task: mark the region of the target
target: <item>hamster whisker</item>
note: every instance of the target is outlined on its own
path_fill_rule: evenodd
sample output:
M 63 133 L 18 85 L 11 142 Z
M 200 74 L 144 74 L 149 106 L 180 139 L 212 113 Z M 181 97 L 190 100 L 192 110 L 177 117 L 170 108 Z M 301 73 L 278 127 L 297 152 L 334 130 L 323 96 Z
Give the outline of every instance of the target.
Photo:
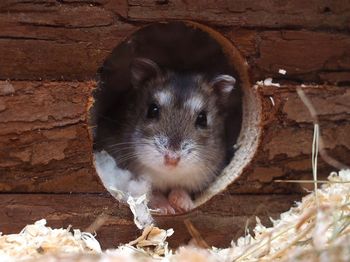
M 215 170 L 209 166 L 205 165 L 206 166 L 200 165 L 197 166 L 200 168 L 203 172 L 203 170 L 208 171 L 209 171 L 214 174 L 216 175 L 218 172 L 219 171 Z M 197 153 L 195 153 L 191 156 L 193 156 L 193 159 L 199 162 L 202 162 L 203 160 L 203 156 L 202 156 Z
M 207 166 L 200 165 L 199 167 L 199 171 L 200 169 L 202 173 L 207 174 L 208 172 L 212 174 L 211 176 L 208 176 L 208 180 L 210 178 L 218 175 L 218 170 L 215 170 Z
M 122 147 L 108 147 L 109 151 L 114 152 L 121 151 L 130 150 L 128 149 L 134 150 L 135 148 L 131 146 L 126 146 Z
M 139 157 L 139 155 L 137 154 L 129 154 L 131 155 L 120 157 L 122 158 L 117 158 L 117 164 L 119 164 L 119 165 L 131 159 L 134 159 Z
M 115 137 L 114 136 L 110 136 L 112 137 L 109 137 L 101 139 L 102 138 L 98 139 L 99 140 L 94 142 L 96 143 L 102 143 L 100 142 L 104 143 L 109 142 L 114 142 L 115 141 Z
M 138 142 L 134 141 L 136 142 L 129 142 L 117 143 L 110 145 L 112 146 L 127 145 L 136 145 L 143 144 L 147 144 L 147 143 L 136 141 Z
M 199 157 L 199 160 L 204 160 L 202 159 L 209 161 L 207 160 L 216 159 L 217 157 L 217 155 L 213 153 L 206 151 L 205 150 L 205 154 L 200 154 L 199 150 L 194 150 L 191 154 L 195 156 Z M 198 149 L 198 147 L 196 148 Z

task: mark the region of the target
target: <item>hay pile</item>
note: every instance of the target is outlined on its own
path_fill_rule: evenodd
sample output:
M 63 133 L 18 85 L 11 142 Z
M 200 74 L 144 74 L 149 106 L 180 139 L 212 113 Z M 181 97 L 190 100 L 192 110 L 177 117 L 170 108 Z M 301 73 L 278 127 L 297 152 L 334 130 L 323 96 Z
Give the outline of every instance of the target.
M 121 246 L 116 249 L 102 252 L 98 243 L 91 234 L 83 233 L 78 230 L 64 229 L 53 229 L 46 227 L 44 219 L 32 225 L 27 226 L 18 234 L 0 236 L 0 261 L 16 261 L 20 260 L 33 261 L 158 261 L 307 261 L 350 261 L 350 170 L 344 170 L 337 173 L 332 173 L 329 177 L 329 181 L 316 191 L 304 197 L 302 201 L 288 211 L 282 214 L 279 220 L 272 220 L 274 226 L 265 228 L 257 217 L 257 224 L 253 235 L 249 234 L 240 238 L 227 249 L 201 249 L 189 246 L 180 248 L 173 253 L 168 249 L 166 238 L 172 234 L 171 230 L 164 230 L 151 226 L 146 228 L 142 235 L 134 241 L 126 245 Z

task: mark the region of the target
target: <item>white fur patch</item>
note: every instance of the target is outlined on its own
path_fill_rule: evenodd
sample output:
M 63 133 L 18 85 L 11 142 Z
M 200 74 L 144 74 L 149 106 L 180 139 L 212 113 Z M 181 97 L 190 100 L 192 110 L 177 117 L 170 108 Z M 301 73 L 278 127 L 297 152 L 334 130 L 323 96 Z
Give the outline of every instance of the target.
M 185 104 L 184 105 L 189 108 L 192 112 L 197 112 L 201 110 L 203 106 L 203 101 L 201 97 L 195 96 L 190 98 L 185 102 Z
M 192 191 L 196 191 L 200 190 L 211 181 L 215 175 L 203 160 L 195 153 L 190 153 L 189 150 L 194 147 L 193 142 L 188 141 L 184 141 L 184 148 L 180 151 L 173 152 L 181 155 L 181 159 L 176 167 L 177 168 L 169 168 L 164 165 L 164 154 L 166 149 L 161 147 L 157 147 L 152 143 L 141 143 L 136 146 L 137 154 L 143 156 L 139 159 L 142 164 L 143 169 L 139 171 L 141 175 L 148 178 L 147 180 L 151 182 L 153 188 L 164 190 L 180 187 Z
M 160 105 L 165 106 L 170 104 L 172 100 L 172 94 L 168 91 L 160 91 L 156 93 L 155 92 L 155 97 L 159 103 Z

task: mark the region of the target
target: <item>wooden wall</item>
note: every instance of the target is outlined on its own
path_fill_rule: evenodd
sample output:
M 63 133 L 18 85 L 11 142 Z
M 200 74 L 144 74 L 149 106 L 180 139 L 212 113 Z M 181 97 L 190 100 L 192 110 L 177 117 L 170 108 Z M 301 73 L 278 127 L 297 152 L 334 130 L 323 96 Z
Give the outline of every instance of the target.
M 186 1 L 86 0 L 54 0 L 30 1 L 2 0 L 0 4 L 0 204 L 2 211 L 0 215 L 0 231 L 6 233 L 13 232 L 36 219 L 47 217 L 50 225 L 86 227 L 103 211 L 114 215 L 98 233 L 98 237 L 106 247 L 129 241 L 139 233 L 133 224 L 130 213 L 127 208 L 110 198 L 98 180 L 92 165 L 91 144 L 88 133 L 86 110 L 90 94 L 95 85 L 94 79 L 97 69 L 115 46 L 137 29 L 152 22 L 171 20 L 193 20 L 207 25 L 222 33 L 241 51 L 248 61 L 252 83 L 270 77 L 283 84 L 281 88 L 271 87 L 259 87 L 257 91 L 263 102 L 262 142 L 255 159 L 241 178 L 230 186 L 227 191 L 217 196 L 189 215 L 157 219 L 161 226 L 175 228 L 174 244 L 178 244 L 190 238 L 183 224 L 183 218 L 189 218 L 211 245 L 227 245 L 232 238 L 240 234 L 247 218 L 256 216 L 274 216 L 289 208 L 303 190 L 300 186 L 273 182 L 273 179 L 311 179 L 311 163 L 310 159 L 313 125 L 311 117 L 295 92 L 295 88 L 303 83 L 308 86 L 304 89 L 318 111 L 322 135 L 328 153 L 345 164 L 350 165 L 350 26 L 350 3 L 346 1 L 274 1 L 270 0 L 254 1 Z M 333 168 L 320 160 L 319 174 L 326 176 Z M 277 74 L 280 68 L 287 69 L 287 75 Z

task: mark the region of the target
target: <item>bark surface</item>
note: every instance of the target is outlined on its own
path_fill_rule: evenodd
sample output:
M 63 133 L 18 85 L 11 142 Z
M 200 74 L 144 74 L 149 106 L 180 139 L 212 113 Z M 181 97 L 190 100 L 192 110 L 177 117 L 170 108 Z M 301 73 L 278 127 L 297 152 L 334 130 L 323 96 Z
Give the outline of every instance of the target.
M 298 184 L 276 183 L 274 179 L 311 179 L 311 147 L 313 131 L 313 122 L 307 109 L 297 95 L 296 88 L 301 87 L 314 105 L 319 116 L 321 133 L 328 154 L 346 165 L 350 165 L 350 5 L 348 1 L 325 1 L 321 0 L 285 2 L 268 0 L 258 1 L 203 1 L 72 0 L 62 1 L 51 0 L 34 1 L 5 0 L 0 3 L 0 206 L 0 228 L 3 233 L 11 233 L 38 219 L 47 218 L 51 226 L 73 226 L 83 228 L 89 225 L 103 212 L 112 215 L 98 232 L 98 238 L 106 248 L 132 240 L 139 234 L 128 208 L 111 198 L 100 183 L 93 166 L 87 112 L 97 70 L 113 48 L 139 28 L 153 22 L 170 19 L 197 21 L 210 26 L 228 38 L 242 53 L 249 65 L 252 83 L 270 77 L 284 85 L 280 87 L 257 87 L 257 94 L 262 100 L 263 133 L 257 154 L 240 178 L 222 192 L 188 215 L 171 217 L 162 217 L 155 219 L 160 227 L 176 229 L 171 241 L 176 246 L 191 239 L 182 221 L 189 219 L 210 245 L 225 246 L 235 237 L 242 234 L 248 217 L 262 216 L 266 222 L 268 216 L 274 216 L 288 209 L 308 185 Z M 320 177 L 326 177 L 334 168 L 320 159 L 318 172 Z M 278 74 L 279 69 L 288 70 L 286 75 Z

